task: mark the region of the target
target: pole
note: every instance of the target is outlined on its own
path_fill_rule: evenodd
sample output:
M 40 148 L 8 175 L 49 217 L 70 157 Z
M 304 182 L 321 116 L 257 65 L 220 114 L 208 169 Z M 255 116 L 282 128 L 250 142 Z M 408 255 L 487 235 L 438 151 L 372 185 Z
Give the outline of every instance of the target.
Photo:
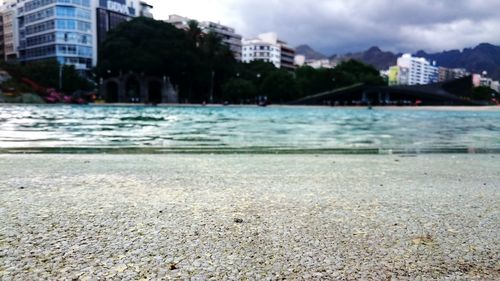
M 211 73 L 211 80 L 210 97 L 210 103 L 213 103 L 214 101 L 213 93 L 214 91 L 214 79 L 215 73 L 213 70 Z
M 62 91 L 63 81 L 62 82 L 63 78 L 63 66 L 61 63 L 59 66 L 59 90 Z

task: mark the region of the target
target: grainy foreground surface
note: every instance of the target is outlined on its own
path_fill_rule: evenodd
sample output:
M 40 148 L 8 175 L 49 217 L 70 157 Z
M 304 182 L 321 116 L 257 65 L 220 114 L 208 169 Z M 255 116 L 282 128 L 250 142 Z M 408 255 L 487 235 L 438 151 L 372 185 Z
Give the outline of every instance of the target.
M 378 280 L 500 280 L 500 155 L 420 155 L 416 157 L 385 156 L 295 155 L 0 155 L 0 280 L 135 280 L 139 279 L 156 280 Z

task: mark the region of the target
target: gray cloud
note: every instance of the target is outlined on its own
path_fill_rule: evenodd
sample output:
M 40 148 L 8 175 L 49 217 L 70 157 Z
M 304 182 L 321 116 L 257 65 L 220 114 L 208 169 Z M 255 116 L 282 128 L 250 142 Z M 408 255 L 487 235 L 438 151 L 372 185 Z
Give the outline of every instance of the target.
M 277 31 L 281 38 L 293 45 L 306 43 L 328 54 L 363 50 L 376 44 L 384 49 L 394 51 L 415 51 L 419 49 L 430 51 L 470 47 L 482 42 L 500 44 L 500 1 L 496 0 L 220 0 L 219 4 L 224 11 L 224 18 L 218 19 L 223 23 L 232 24 L 246 37 L 269 31 Z M 219 1 L 208 1 L 212 6 Z M 160 15 L 164 11 L 155 11 Z M 212 16 L 207 14 L 206 19 Z

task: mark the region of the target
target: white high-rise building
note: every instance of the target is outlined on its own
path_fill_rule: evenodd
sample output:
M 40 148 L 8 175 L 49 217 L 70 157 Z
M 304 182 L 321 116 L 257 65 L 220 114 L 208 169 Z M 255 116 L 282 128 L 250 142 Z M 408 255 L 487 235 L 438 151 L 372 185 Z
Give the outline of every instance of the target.
M 399 67 L 399 71 L 398 84 L 403 85 L 423 85 L 438 82 L 439 76 L 439 68 L 435 66 L 435 62 L 431 63 L 424 58 L 412 57 L 412 54 L 405 54 L 397 59 L 397 66 Z
M 234 56 L 237 61 L 241 61 L 242 53 L 242 36 L 236 33 L 235 29 L 231 27 L 227 26 L 221 24 L 208 21 L 202 21 L 198 22 L 199 26 L 203 33 L 207 34 L 210 32 L 217 34 L 224 44 L 230 49 Z M 180 29 L 187 30 L 189 27 L 189 23 L 192 19 L 184 17 L 177 15 L 170 15 L 169 19 L 165 21 L 169 23 Z
M 276 33 L 270 33 L 259 34 L 256 38 L 246 39 L 243 40 L 243 52 L 242 61 L 248 63 L 256 60 L 273 63 L 278 68 L 289 70 L 294 70 L 297 68 L 294 64 L 295 52 L 294 48 L 290 47 L 286 42 L 279 39 Z

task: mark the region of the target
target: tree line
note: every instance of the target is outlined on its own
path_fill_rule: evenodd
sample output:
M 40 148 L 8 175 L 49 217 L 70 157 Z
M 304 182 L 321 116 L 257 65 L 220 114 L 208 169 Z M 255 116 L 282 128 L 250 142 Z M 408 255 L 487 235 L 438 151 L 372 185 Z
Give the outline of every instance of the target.
M 316 69 L 306 66 L 292 72 L 276 68 L 273 64 L 261 61 L 243 63 L 236 61 L 233 54 L 217 34 L 203 32 L 196 21 L 190 21 L 186 30 L 179 29 L 168 23 L 141 17 L 123 23 L 108 33 L 107 38 L 99 48 L 98 66 L 82 76 L 73 66 L 61 65 L 55 60 L 47 60 L 25 64 L 15 64 L 1 63 L 0 68 L 6 70 L 12 75 L 13 79 L 3 83 L 1 88 L 6 91 L 25 92 L 34 92 L 46 96 L 45 89 L 53 88 L 69 96 L 77 92 L 89 92 L 97 89 L 100 80 L 131 72 L 160 77 L 167 76 L 178 89 L 181 102 L 190 103 L 215 102 L 246 103 L 255 103 L 257 97 L 265 96 L 270 103 L 285 103 L 302 97 L 337 88 L 351 85 L 360 82 L 376 85 L 381 85 L 385 83 L 376 69 L 357 61 L 344 62 L 334 69 Z
M 295 72 L 278 69 L 271 63 L 256 61 L 249 63 L 243 63 L 236 61 L 233 54 L 216 33 L 203 33 L 196 21 L 190 21 L 186 30 L 179 29 L 168 23 L 146 18 L 137 18 L 120 25 L 109 33 L 104 43 L 100 46 L 99 61 L 96 71 L 98 77 L 106 78 L 129 72 L 161 77 L 166 76 L 178 87 L 181 102 L 197 103 L 206 102 L 254 103 L 257 96 L 266 96 L 271 103 L 283 103 L 306 96 L 361 82 L 374 85 L 386 84 L 376 69 L 357 61 L 343 62 L 334 69 L 315 69 L 306 66 L 298 68 Z

